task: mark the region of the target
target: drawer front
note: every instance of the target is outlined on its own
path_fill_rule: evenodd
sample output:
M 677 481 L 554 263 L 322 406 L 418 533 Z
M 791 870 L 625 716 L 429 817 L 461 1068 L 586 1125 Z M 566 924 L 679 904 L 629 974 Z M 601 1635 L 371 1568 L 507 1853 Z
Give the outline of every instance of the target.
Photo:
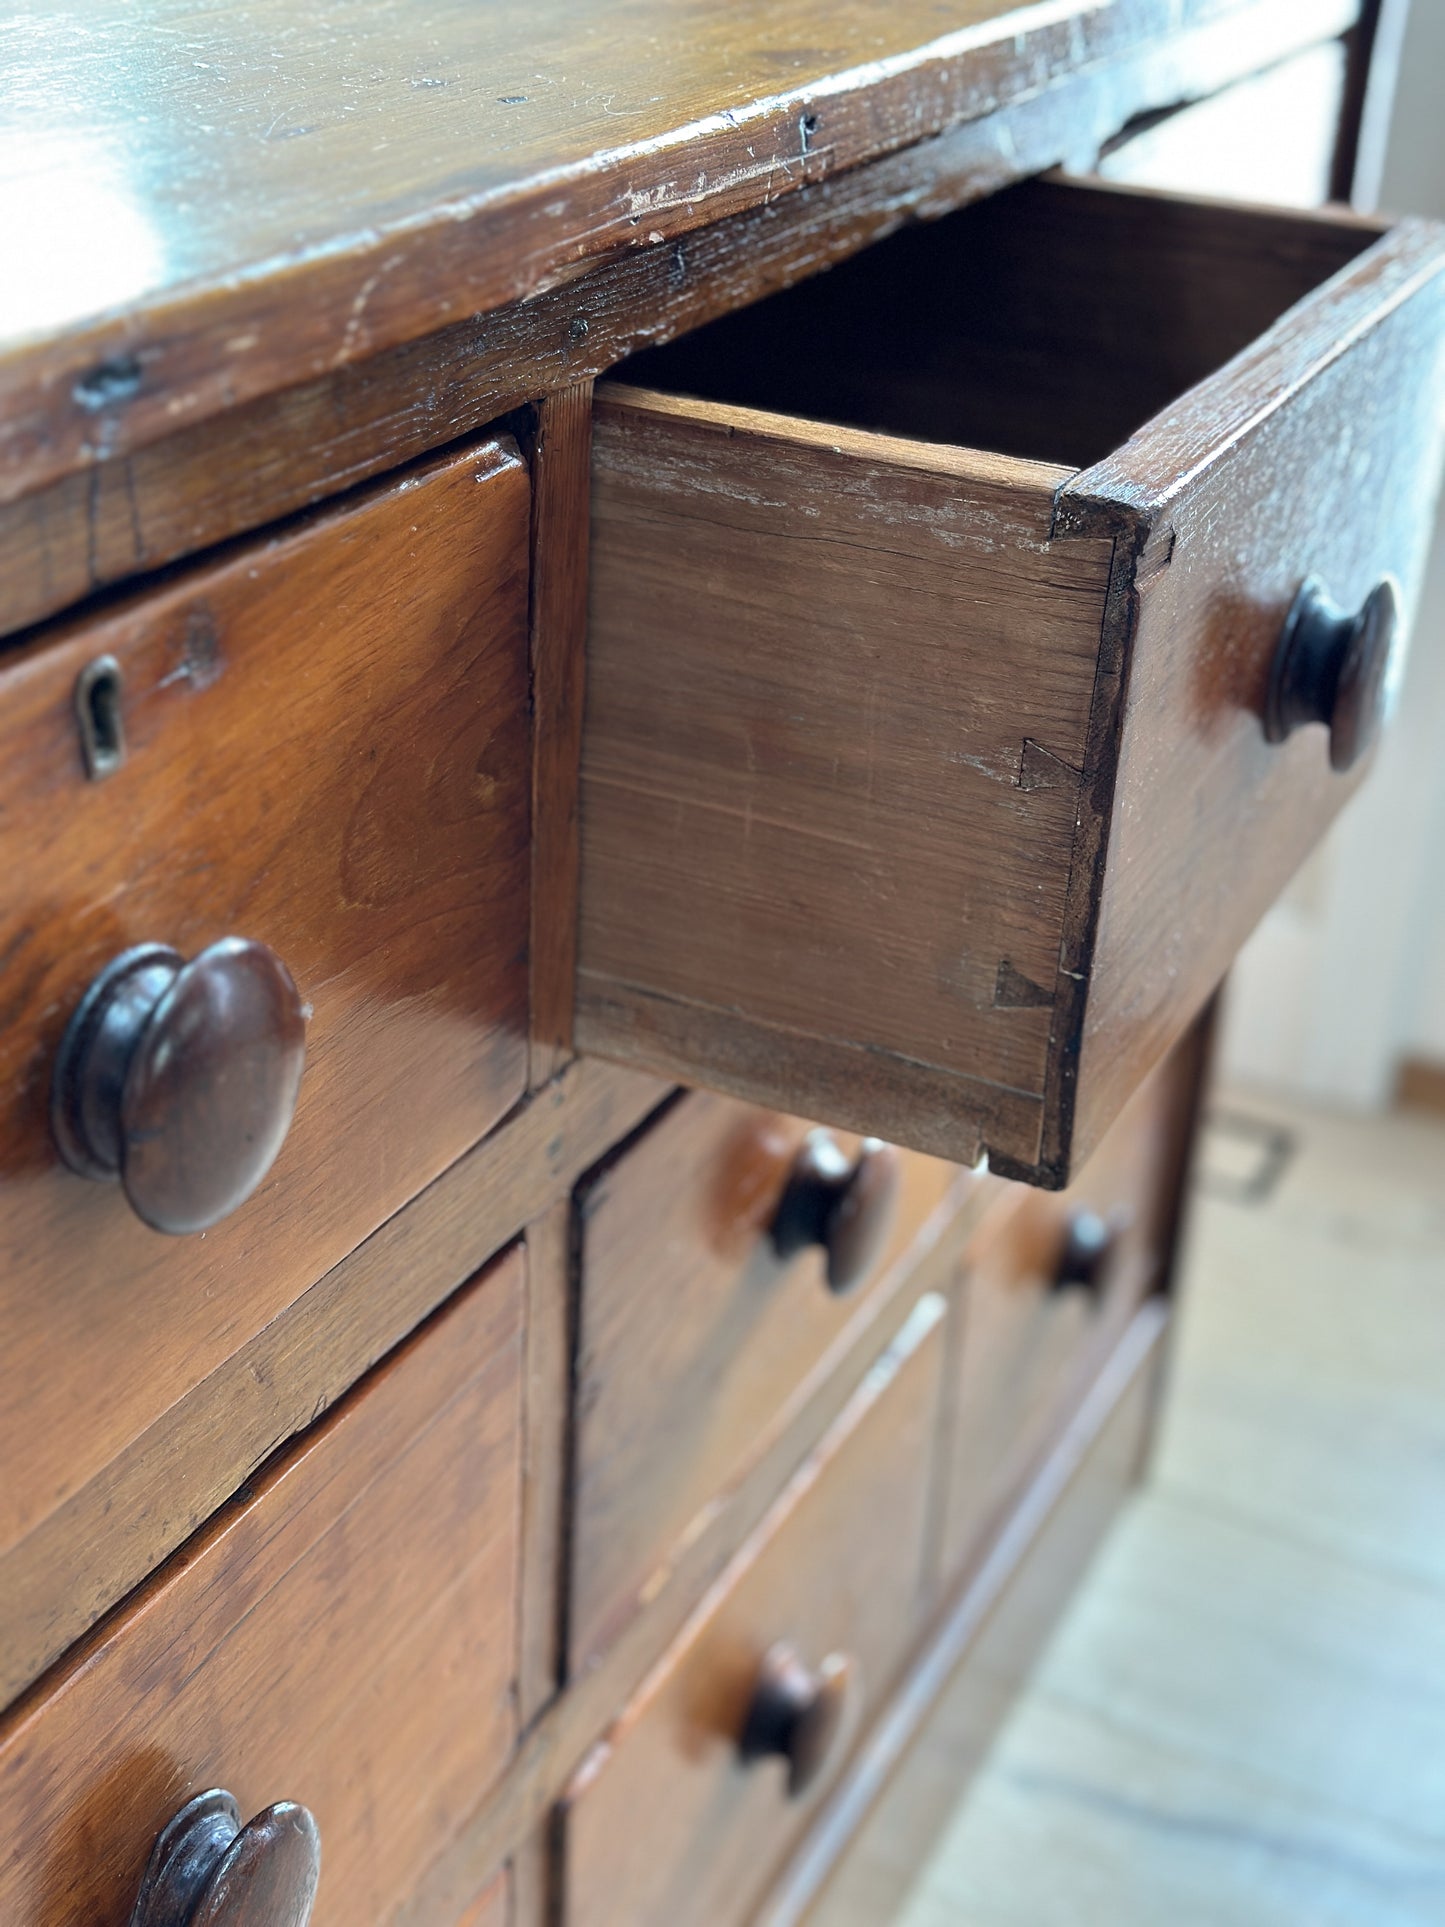
M 1197 1050 L 1186 1045 L 1148 1077 L 1074 1183 L 1060 1195 L 1016 1187 L 992 1208 L 964 1250 L 951 1370 L 941 1568 L 949 1581 L 981 1549 L 1080 1401 L 1146 1294 L 1160 1287 L 1169 1258 L 1198 1068 Z
M 525 1074 L 529 750 L 526 715 L 528 477 L 510 444 L 492 443 L 438 463 L 355 504 L 207 567 L 0 664 L 0 830 L 8 881 L 0 924 L 0 1429 L 0 1551 L 13 1545 L 479 1137 L 522 1091 Z M 187 959 L 228 935 L 262 942 L 286 965 L 310 1014 L 296 1115 L 270 1173 L 250 1200 L 202 1235 L 163 1237 L 140 1222 L 119 1185 L 91 1182 L 62 1167 L 47 1118 L 60 1038 L 88 985 L 115 955 L 146 941 L 172 945 Z M 85 666 L 106 656 L 117 666 L 126 757 L 113 774 L 87 782 L 79 749 L 74 693 Z M 224 1118 L 238 1072 L 220 1028 L 193 1027 L 177 1053 L 204 1152 L 209 1107 Z
M 1445 391 L 1445 247 L 1428 223 L 1381 230 L 1350 216 L 1214 205 L 1107 186 L 1037 183 L 888 241 L 806 285 L 638 361 L 631 388 L 602 390 L 595 425 L 591 652 L 583 772 L 583 863 L 577 1035 L 593 1051 L 970 1162 L 985 1148 L 996 1172 L 1061 1187 L 1218 982 L 1240 944 L 1361 776 L 1332 768 L 1319 726 L 1266 741 L 1271 679 L 1295 595 L 1312 575 L 1348 616 L 1389 576 L 1409 613 L 1431 525 Z M 1329 628 L 1321 661 L 1382 664 L 1387 622 Z M 1294 676 L 1293 697 L 1329 706 L 1329 690 Z
M 564 1920 L 571 1927 L 723 1927 L 746 1920 L 833 1779 L 870 1712 L 882 1702 L 918 1632 L 928 1467 L 941 1359 L 941 1300 L 926 1296 L 821 1446 L 569 1789 L 564 1812 Z M 776 1727 L 760 1718 L 758 1685 L 787 1649 L 804 1676 L 795 1703 L 812 1715 L 826 1691 L 837 1720 L 826 1743 L 823 1728 Z M 743 1759 L 741 1740 L 751 1724 L 760 1744 L 757 1758 Z
M 209 1526 L 0 1727 L 0 1915 L 10 1927 L 126 1927 L 155 1836 L 193 1795 L 225 1786 L 247 1819 L 283 1798 L 301 1802 L 319 1825 L 323 1870 L 312 1927 L 386 1922 L 502 1769 L 513 1741 L 524 1261 L 508 1253 Z
M 456 1923 L 454 1927 L 510 1927 L 511 1911 L 510 1878 L 505 1872 L 493 1880 L 484 1892 Z
M 1059 1622 L 1073 1605 L 1089 1567 L 1145 1469 L 1167 1337 L 1166 1307 L 1157 1300 L 1141 1309 L 1066 1432 L 1043 1464 L 1023 1504 L 1027 1529 L 1011 1537 L 965 1587 L 942 1622 L 945 1648 L 952 1628 L 962 1635 L 962 1645 L 925 1657 L 909 1684 L 946 1669 L 947 1748 L 927 1781 L 905 1763 L 845 1840 L 823 1838 L 820 1844 L 843 1850 L 828 1868 L 817 1906 L 819 1870 L 809 1847 L 759 1918 L 763 1921 L 850 1919 L 879 1927 L 917 1917 L 907 1903 L 924 1865 L 980 1770 L 985 1767 L 1001 1727 L 1034 1673 Z M 969 1917 L 934 1913 L 935 1927 L 972 1927 Z M 909 1705 L 925 1720 L 932 1709 L 908 1690 Z M 1094 1913 L 1079 1911 L 1072 1918 L 1094 1927 Z
M 570 1649 L 571 1670 L 579 1673 L 665 1581 L 672 1557 L 715 1521 L 740 1476 L 760 1458 L 848 1340 L 875 1289 L 915 1261 L 971 1182 L 953 1166 L 915 1154 L 874 1151 L 896 1162 L 896 1192 L 880 1187 L 861 1207 L 876 1217 L 877 1254 L 846 1293 L 829 1290 L 825 1250 L 815 1245 L 783 1258 L 769 1232 L 801 1156 L 817 1147 L 804 1122 L 704 1093 L 683 1099 L 581 1191 Z M 865 1182 L 856 1139 L 837 1138 L 843 1184 Z

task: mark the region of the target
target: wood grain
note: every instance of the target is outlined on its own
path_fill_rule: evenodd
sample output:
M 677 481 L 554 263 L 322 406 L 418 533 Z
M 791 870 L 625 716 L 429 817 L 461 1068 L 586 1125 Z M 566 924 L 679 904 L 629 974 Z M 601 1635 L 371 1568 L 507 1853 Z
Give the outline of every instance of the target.
M 571 1201 L 562 1199 L 529 1225 L 526 1234 L 528 1310 L 527 1327 L 521 1648 L 519 1656 L 519 1705 L 522 1724 L 528 1724 L 556 1693 L 562 1677 L 563 1592 L 566 1582 L 570 1360 L 573 1254 Z
M 656 342 L 807 277 L 919 217 L 929 218 L 1057 162 L 1087 170 L 1102 145 L 1134 115 L 1207 93 L 1349 22 L 1357 1 L 1250 0 L 1247 32 L 1238 7 L 1059 74 L 1049 84 L 868 164 L 775 194 L 760 182 L 757 203 L 675 240 L 639 244 L 554 287 L 305 380 L 293 371 L 284 387 L 195 420 L 171 420 L 159 441 L 122 442 L 127 403 L 115 404 L 100 459 L 0 506 L 0 635 L 22 628 L 100 588 L 296 510 L 485 424 L 525 401 L 602 373 L 633 348 Z
M 124 1927 L 155 1834 L 190 1793 L 227 1784 L 246 1813 L 293 1795 L 316 1815 L 324 1849 L 314 1927 L 386 1920 L 502 1768 L 513 1740 L 524 1310 L 523 1263 L 515 1251 L 498 1262 L 291 1452 L 282 1457 L 0 1727 L 0 1913 L 17 1927 Z
M 706 1540 L 690 1546 L 680 1562 L 680 1581 L 646 1606 L 595 1670 L 578 1676 L 521 1737 L 513 1767 L 416 1892 L 397 1927 L 426 1927 L 461 1906 L 494 1867 L 528 1840 L 624 1702 L 632 1699 L 668 1644 L 678 1638 L 689 1614 L 677 1611 L 679 1600 L 695 1600 L 720 1577 L 727 1563 Z M 944 1292 L 955 1273 L 958 1252 L 978 1217 L 967 1203 L 954 1224 L 894 1294 L 874 1293 L 878 1315 L 773 1451 L 741 1484 L 734 1510 L 739 1527 L 730 1544 L 735 1552 L 761 1526 L 793 1470 L 838 1419 L 871 1367 L 903 1311 L 925 1291 Z M 1037 1512 L 1025 1507 L 1008 1539 L 1010 1565 L 1036 1526 Z M 1091 1406 L 1068 1429 L 1073 1438 Z M 1163 1313 L 1151 1306 L 1150 1316 L 1156 1326 Z
M 4 749 L 0 817 L 10 887 L 0 935 L 7 970 L 0 1014 L 0 1420 L 0 1548 L 13 1549 L 501 1117 L 525 1082 L 528 759 L 525 668 L 526 473 L 510 446 L 490 442 L 383 488 L 368 500 L 254 548 L 16 658 L 0 678 Z M 130 943 L 160 938 L 185 952 L 232 933 L 267 941 L 287 964 L 309 1004 L 308 1063 L 293 1127 L 274 1169 L 253 1199 L 203 1239 L 165 1239 L 141 1226 L 117 1189 L 80 1180 L 61 1167 L 46 1125 L 50 1069 L 65 1021 L 96 970 Z M 128 761 L 104 782 L 86 782 L 77 750 L 71 695 L 79 669 L 104 652 L 122 668 Z
M 1445 1552 L 1439 1470 L 1445 1423 L 1438 1392 L 1445 1349 L 1445 1224 L 1437 1210 L 1445 1135 L 1434 1121 L 1251 1102 L 1245 1115 L 1290 1134 L 1294 1155 L 1274 1188 L 1244 1205 L 1208 1181 L 1242 1118 L 1235 1101 L 1209 1130 L 1178 1332 L 1171 1345 L 1163 1438 L 1147 1489 L 1082 1591 L 967 1807 L 951 1825 L 899 1927 L 960 1918 L 984 1926 L 1069 1919 L 1086 1877 L 1092 1918 L 1137 1927 L 1189 1919 L 1281 1927 L 1331 1919 L 1428 1921 L 1445 1876 L 1445 1837 L 1438 1815 L 1443 1709 L 1427 1683 L 1440 1674 Z M 895 1919 L 885 1906 L 861 1919 Z
M 1191 1222 L 1180 1333 L 1153 1487 L 1171 1503 L 1211 1516 L 1225 1510 L 1269 1540 L 1287 1535 L 1349 1569 L 1368 1570 L 1424 1596 L 1445 1597 L 1445 1504 L 1435 1473 L 1445 1441 L 1445 1415 L 1437 1395 L 1445 1343 L 1445 1303 L 1438 1286 L 1445 1262 L 1445 1230 L 1434 1213 L 1445 1143 L 1440 1117 L 1408 1112 L 1361 1113 L 1231 1098 L 1228 1111 L 1211 1108 Z M 1287 1165 L 1264 1195 L 1211 1182 L 1226 1169 L 1220 1151 L 1260 1145 L 1239 1129 L 1283 1132 L 1290 1150 Z
M 786 1486 L 850 1402 L 911 1307 L 923 1294 L 945 1291 L 955 1273 L 957 1257 L 991 1189 L 986 1185 L 941 1227 L 935 1243 L 919 1247 L 915 1267 L 871 1291 L 864 1304 L 873 1314 L 770 1448 L 739 1480 L 718 1531 L 700 1536 L 678 1552 L 671 1583 L 643 1605 L 596 1667 L 576 1675 L 521 1735 L 513 1766 L 414 1894 L 396 1927 L 425 1927 L 465 1904 L 494 1868 L 536 1838 L 558 1796 L 624 1703 L 630 1700 L 741 1547 L 756 1532 Z
M 513 1927 L 511 1901 L 511 1880 L 508 1872 L 504 1870 L 490 1884 L 474 1905 L 467 1910 L 455 1923 L 455 1927 Z
M 901 1905 L 989 1750 L 1137 1479 L 1154 1418 L 1167 1336 L 1164 1307 L 1157 1300 L 1139 1311 L 1019 1504 L 1010 1528 L 938 1625 L 842 1784 L 820 1812 L 794 1860 L 758 1917 L 758 1927 L 791 1927 L 805 1918 L 816 1927 L 870 1927 L 899 1918 Z
M 669 1110 L 579 1192 L 577 1317 L 569 1641 L 571 1675 L 592 1667 L 640 1606 L 670 1582 L 681 1552 L 705 1533 L 716 1533 L 746 1472 L 767 1452 L 876 1313 L 867 1298 L 913 1268 L 976 1183 L 939 1160 L 908 1155 L 894 1228 L 869 1277 L 846 1299 L 828 1291 L 819 1252 L 809 1250 L 786 1265 L 772 1252 L 766 1233 L 808 1126 L 802 1121 L 696 1093 Z
M 986 1141 L 1026 1163 L 1038 1152 L 1053 980 L 1110 547 L 1082 542 L 1060 558 L 1048 550 L 1054 491 L 1068 471 L 635 390 L 601 392 L 594 441 L 594 558 L 583 780 L 583 868 L 576 1035 L 580 1046 L 787 1107 L 801 1097 L 826 1122 L 881 1134 L 971 1164 Z
M 553 393 L 539 403 L 532 452 L 531 706 L 533 735 L 530 1086 L 535 1089 L 558 1071 L 570 1054 L 576 959 L 576 928 L 580 857 L 577 800 L 585 687 L 592 384 L 585 380 Z
M 927 1465 L 938 1383 L 941 1300 L 926 1297 L 837 1424 L 569 1788 L 563 1805 L 565 1917 L 573 1927 L 627 1920 L 630 1927 L 744 1922 L 831 1775 L 806 1796 L 787 1798 L 781 1761 L 741 1762 L 737 1744 L 761 1659 L 776 1640 L 792 1639 L 815 1661 L 834 1651 L 850 1655 L 860 1680 L 855 1718 L 879 1705 L 913 1642 L 918 1626 Z
M 1331 771 L 1319 729 L 1302 730 L 1281 746 L 1266 744 L 1258 718 L 1282 618 L 1305 575 L 1318 574 L 1350 609 L 1388 572 L 1413 608 L 1433 522 L 1445 427 L 1445 235 L 1427 223 L 1404 221 L 1200 388 L 1060 493 L 1059 528 L 1094 536 L 1111 527 L 1119 536 L 1075 859 L 1076 905 L 1104 874 L 1094 942 L 1082 941 L 1077 910 L 1066 927 L 1063 982 L 1089 981 L 1079 1040 L 1074 1157 L 1086 1156 L 1148 1064 L 1158 1061 L 1217 985 L 1242 942 L 1365 773 Z M 1070 1066 L 1058 1058 L 1060 1145 L 1068 1129 Z
M 625 372 L 630 385 L 1051 464 L 1081 466 L 1101 460 L 1267 331 L 1281 315 L 1380 239 L 1387 226 L 1334 209 L 1323 214 L 1101 187 L 1086 180 L 1052 178 L 1008 188 L 938 222 L 902 231 L 828 273 L 717 321 L 666 348 L 634 356 Z M 1194 112 L 1222 112 L 1228 98 L 1217 97 Z
M 1386 571 L 1415 584 L 1440 461 L 1441 239 L 1428 225 L 1228 205 L 1061 180 L 1013 190 L 930 230 L 899 235 L 813 284 L 647 359 L 639 371 L 681 392 L 602 390 L 594 447 L 593 681 L 584 742 L 582 919 L 576 1036 L 597 1053 L 971 1162 L 985 1146 L 998 1172 L 1064 1184 L 1148 1069 L 1181 1033 L 1352 784 L 1327 777 L 1312 731 L 1273 756 L 1259 723 L 1273 645 L 1298 582 L 1322 568 L 1351 608 Z M 1352 499 L 1372 458 L 1391 471 L 1357 513 Z M 1257 446 L 1267 466 L 1245 509 L 1239 492 Z M 1380 423 L 1367 446 L 1338 432 L 1356 419 Z M 1109 854 L 1116 772 L 1125 842 Z
M 1430 1885 L 1438 1885 L 1445 1848 L 1437 1801 L 1445 1720 L 1437 1697 L 1420 1686 L 1436 1677 L 1445 1653 L 1440 1593 L 1323 1551 L 1287 1530 L 1259 1528 L 1228 1509 L 1187 1506 L 1161 1494 L 1148 1496 L 1046 1663 L 1040 1684 L 1092 1720 L 1213 1772 L 1226 1786 L 1256 1772 L 1316 1807 L 1322 1841 L 1341 1841 L 1340 1821 L 1418 1845 L 1434 1862 Z M 1369 1921 L 1381 1893 L 1400 1889 L 1387 1875 L 1356 1910 Z M 1293 1912 L 1293 1919 L 1321 1918 L 1312 1906 Z M 1180 1665 L 1181 1646 L 1194 1657 Z
M 941 1596 L 984 1554 L 1111 1354 L 1143 1298 L 1163 1286 L 1172 1254 L 1184 1152 L 1191 1135 L 1199 1069 L 1198 1052 L 1187 1043 L 1148 1077 L 1071 1186 L 1061 1195 L 1019 1190 L 993 1207 L 966 1246 L 961 1260 L 957 1312 L 951 1326 L 940 1489 L 937 1582 Z M 1081 1210 L 1096 1213 L 1115 1233 L 1100 1289 L 1052 1288 L 1071 1218 Z
M 579 1176 L 665 1097 L 666 1086 L 591 1062 L 577 1065 L 536 1096 L 172 1405 L 0 1560 L 0 1697 L 10 1699 L 202 1523 L 275 1449 L 308 1424 L 523 1226 L 566 1197 Z
M 76 23 L 39 17 L 7 47 L 0 88 L 9 108 L 0 236 L 5 258 L 45 266 L 10 278 L 0 325 L 0 493 L 11 496 L 246 401 L 540 290 L 623 247 L 677 236 L 1038 92 L 1078 69 L 1147 58 L 1191 27 L 1232 43 L 1236 60 L 1255 65 L 1351 24 L 1359 8 L 1338 0 L 1089 0 L 1061 15 L 1000 0 L 971 0 L 963 15 L 935 0 L 906 0 L 884 11 L 864 0 L 831 7 L 823 47 L 812 0 L 690 0 L 685 25 L 655 0 L 597 8 L 577 0 L 479 9 L 451 0 L 425 18 L 352 0 L 301 23 L 277 0 L 255 0 L 199 20 L 181 0 L 172 0 L 141 22 L 115 7 Z

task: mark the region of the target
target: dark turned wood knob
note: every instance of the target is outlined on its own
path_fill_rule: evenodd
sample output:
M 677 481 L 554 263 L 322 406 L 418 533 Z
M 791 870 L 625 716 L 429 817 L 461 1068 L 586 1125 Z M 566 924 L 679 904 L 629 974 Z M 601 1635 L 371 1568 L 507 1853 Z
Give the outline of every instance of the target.
M 66 1029 L 52 1078 L 51 1124 L 59 1154 L 72 1170 L 88 1178 L 121 1183 L 135 1212 L 155 1230 L 176 1234 L 200 1231 L 221 1221 L 251 1194 L 274 1162 L 292 1119 L 304 1062 L 306 1013 L 288 969 L 266 945 L 232 937 L 211 945 L 188 964 L 167 945 L 141 945 L 120 955 L 93 981 Z
M 772 1756 L 784 1758 L 788 1766 L 787 1788 L 790 1798 L 803 1795 L 827 1764 L 845 1722 L 855 1670 L 847 1656 L 829 1655 L 817 1669 L 808 1668 L 792 1645 L 779 1642 L 763 1658 L 740 1741 L 740 1757 L 749 1762 Z
M 1272 665 L 1265 714 L 1265 735 L 1270 742 L 1281 742 L 1299 725 L 1315 721 L 1328 725 L 1330 763 L 1336 771 L 1348 771 L 1374 744 L 1386 716 L 1393 645 L 1401 622 L 1397 587 L 1388 576 L 1371 591 L 1357 614 L 1342 612 L 1314 578 L 1304 582 L 1287 617 Z
M 769 1230 L 775 1252 L 786 1261 L 809 1246 L 820 1246 L 826 1254 L 826 1277 L 829 1289 L 841 1295 L 861 1281 L 877 1258 L 892 1225 L 901 1179 L 901 1160 L 895 1148 L 875 1139 L 864 1140 L 855 1159 L 849 1160 L 829 1131 L 813 1131 L 799 1151 Z
M 235 1797 L 221 1789 L 196 1795 L 163 1829 L 153 1848 L 131 1917 L 130 1927 L 305 1927 L 311 1916 L 320 1870 L 320 1839 L 315 1821 L 306 1808 L 287 1801 L 271 1806 L 243 1827 Z
M 1079 1289 L 1097 1295 L 1101 1290 L 1118 1245 L 1119 1227 L 1092 1210 L 1080 1207 L 1070 1212 L 1063 1243 L 1050 1284 L 1053 1291 Z

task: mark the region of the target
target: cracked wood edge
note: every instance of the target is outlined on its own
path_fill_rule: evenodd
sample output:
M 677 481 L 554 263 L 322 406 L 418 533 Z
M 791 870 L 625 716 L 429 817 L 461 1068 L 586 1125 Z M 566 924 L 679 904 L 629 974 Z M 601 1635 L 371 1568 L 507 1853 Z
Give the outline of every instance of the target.
M 438 326 L 538 294 L 619 248 L 668 241 L 1034 95 L 1080 71 L 1165 61 L 1195 38 L 1206 67 L 1232 42 L 1234 62 L 1259 67 L 1299 44 L 1351 27 L 1360 8 L 1334 0 L 1095 0 L 1079 8 L 1007 10 L 879 62 L 844 46 L 837 67 L 770 96 L 730 105 L 722 75 L 679 73 L 676 97 L 652 125 L 607 151 L 558 159 L 540 149 L 517 176 L 466 187 L 466 156 L 443 154 L 445 173 L 410 184 L 411 203 L 391 201 L 353 231 L 259 260 L 249 258 L 245 196 L 232 189 L 236 205 L 231 257 L 130 303 L 13 343 L 0 360 L 0 498 L 10 498 L 95 461 L 129 453 L 176 428 L 423 336 Z M 1173 86 L 1182 99 L 1208 83 L 1175 64 Z
M 103 458 L 78 451 L 24 468 L 0 494 L 0 634 L 18 631 L 104 588 L 291 513 L 465 433 L 540 395 L 599 375 L 638 347 L 653 345 L 828 267 L 914 219 L 930 219 L 1058 162 L 1084 170 L 1130 117 L 1217 89 L 1349 26 L 1358 8 L 1344 0 L 1306 9 L 1298 0 L 1257 0 L 1249 8 L 1184 26 L 1167 38 L 1064 73 L 1032 92 L 935 134 L 919 127 L 914 144 L 738 212 L 708 208 L 708 224 L 623 253 L 522 301 L 510 301 L 388 346 L 373 341 L 366 359 L 311 371 L 297 358 L 262 392 L 228 391 L 201 411 L 140 422 L 127 402 L 106 411 Z

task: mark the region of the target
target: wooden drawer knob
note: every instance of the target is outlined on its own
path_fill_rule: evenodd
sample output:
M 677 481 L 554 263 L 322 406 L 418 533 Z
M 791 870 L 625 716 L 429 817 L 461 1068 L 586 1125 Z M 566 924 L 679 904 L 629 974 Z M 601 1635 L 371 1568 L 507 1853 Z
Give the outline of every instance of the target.
M 202 1230 L 222 1220 L 251 1194 L 275 1161 L 293 1116 L 305 1055 L 305 1011 L 287 966 L 263 944 L 232 937 L 211 945 L 188 964 L 170 947 L 148 943 L 120 954 L 94 979 L 67 1027 L 53 1072 L 51 1127 L 61 1157 L 72 1170 L 91 1179 L 120 1182 L 135 1213 L 158 1231 L 178 1234 Z
M 901 1180 L 901 1158 L 895 1147 L 874 1139 L 865 1139 L 851 1162 L 829 1131 L 813 1131 L 798 1153 L 769 1231 L 774 1249 L 785 1261 L 811 1245 L 822 1247 L 826 1257 L 826 1280 L 831 1291 L 845 1294 L 863 1279 L 877 1258 L 893 1223 Z
M 162 1830 L 151 1853 L 129 1927 L 305 1927 L 311 1916 L 320 1870 L 320 1839 L 315 1821 L 306 1808 L 287 1801 L 271 1806 L 242 1828 L 238 1804 L 229 1792 L 215 1789 L 196 1796 Z
M 1118 1245 L 1119 1227 L 1093 1210 L 1081 1207 L 1073 1210 L 1068 1217 L 1063 1243 L 1050 1284 L 1053 1291 L 1079 1289 L 1097 1295 L 1101 1290 Z
M 1393 580 L 1385 577 L 1372 591 L 1354 615 L 1341 612 L 1315 578 L 1304 582 L 1286 619 L 1272 665 L 1265 714 L 1265 735 L 1270 742 L 1282 742 L 1298 725 L 1317 721 L 1328 725 L 1330 763 L 1336 771 L 1348 771 L 1373 746 L 1385 718 L 1393 647 L 1400 623 L 1399 595 Z
M 740 1754 L 746 1762 L 774 1756 L 782 1757 L 788 1764 L 787 1788 L 790 1797 L 802 1796 L 825 1769 L 845 1723 L 855 1670 L 850 1659 L 840 1654 L 829 1655 L 816 1670 L 808 1667 L 791 1644 L 779 1642 L 763 1658 L 740 1741 Z

